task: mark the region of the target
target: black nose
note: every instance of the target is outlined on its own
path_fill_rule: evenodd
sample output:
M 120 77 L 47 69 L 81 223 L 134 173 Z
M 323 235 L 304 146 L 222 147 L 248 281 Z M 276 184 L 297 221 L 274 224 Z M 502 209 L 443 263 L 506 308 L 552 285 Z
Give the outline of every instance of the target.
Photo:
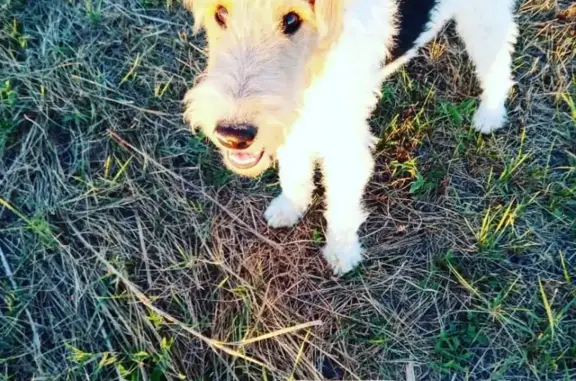
M 236 124 L 228 123 L 219 123 L 215 130 L 215 135 L 219 142 L 225 147 L 230 149 L 241 150 L 248 148 L 253 142 L 257 132 L 257 128 L 249 124 L 241 123 Z

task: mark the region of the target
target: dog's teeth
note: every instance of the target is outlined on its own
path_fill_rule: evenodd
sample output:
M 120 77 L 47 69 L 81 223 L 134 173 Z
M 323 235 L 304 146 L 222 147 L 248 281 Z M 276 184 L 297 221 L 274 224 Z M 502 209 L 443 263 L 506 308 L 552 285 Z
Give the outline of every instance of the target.
M 231 155 L 232 160 L 240 164 L 248 164 L 252 163 L 257 159 L 254 155 L 242 153 L 243 154 L 235 154 Z

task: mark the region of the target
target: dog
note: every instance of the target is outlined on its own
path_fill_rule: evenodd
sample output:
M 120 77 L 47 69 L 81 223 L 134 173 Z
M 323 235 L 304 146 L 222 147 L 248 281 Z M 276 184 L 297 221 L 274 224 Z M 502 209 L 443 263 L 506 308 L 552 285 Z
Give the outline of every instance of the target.
M 208 55 L 206 70 L 184 97 L 184 119 L 194 129 L 199 128 L 221 151 L 224 165 L 241 176 L 257 176 L 278 160 L 281 194 L 272 201 L 264 214 L 269 226 L 276 228 L 294 226 L 311 204 L 314 186 L 313 175 L 317 162 L 321 165 L 325 185 L 327 232 L 323 255 L 336 274 L 343 274 L 353 269 L 363 260 L 363 249 L 359 241 L 358 230 L 367 217 L 362 201 L 364 190 L 373 172 L 374 162 L 372 155 L 375 139 L 370 131 L 368 121 L 378 101 L 382 81 L 416 55 L 419 49 L 435 37 L 449 20 L 455 20 L 456 28 L 476 69 L 478 79 L 483 91 L 471 126 L 486 135 L 504 126 L 507 118 L 506 103 L 512 85 L 512 56 L 518 32 L 514 14 L 515 0 L 185 0 L 184 4 L 193 14 L 195 31 L 206 31 Z

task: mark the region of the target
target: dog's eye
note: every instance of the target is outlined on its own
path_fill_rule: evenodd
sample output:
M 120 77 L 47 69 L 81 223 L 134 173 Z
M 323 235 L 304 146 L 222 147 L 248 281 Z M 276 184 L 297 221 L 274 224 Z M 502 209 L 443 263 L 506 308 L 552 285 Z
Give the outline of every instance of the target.
M 215 15 L 215 19 L 218 24 L 219 25 L 224 28 L 226 27 L 226 22 L 228 15 L 228 11 L 225 7 L 221 5 L 217 7 Z
M 284 34 L 288 35 L 292 35 L 298 31 L 301 26 L 302 22 L 302 20 L 298 14 L 294 12 L 290 12 L 283 16 L 282 25 Z

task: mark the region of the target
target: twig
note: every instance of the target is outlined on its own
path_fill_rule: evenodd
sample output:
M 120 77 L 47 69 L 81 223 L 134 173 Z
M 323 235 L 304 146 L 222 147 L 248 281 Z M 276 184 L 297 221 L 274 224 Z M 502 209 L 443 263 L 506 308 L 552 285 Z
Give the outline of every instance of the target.
M 138 212 L 135 212 L 136 218 L 136 222 L 137 224 L 140 243 L 142 255 L 145 267 L 146 275 L 147 277 L 148 287 L 151 288 L 153 283 L 152 280 L 146 246 L 144 238 L 143 230 L 140 218 Z
M 415 373 L 414 368 L 414 363 L 411 361 L 409 361 L 406 366 L 406 381 L 416 381 Z
M 240 341 L 236 342 L 228 342 L 227 345 L 243 346 L 249 344 L 279 336 L 296 331 L 316 326 L 322 325 L 322 321 L 317 320 L 315 321 L 309 322 L 296 325 L 291 327 L 285 328 L 253 338 Z
M 27 317 L 32 333 L 32 339 L 36 353 L 34 360 L 39 371 L 42 373 L 42 365 L 40 359 L 42 355 L 41 350 L 41 346 L 40 339 L 38 333 L 36 329 L 36 325 L 28 308 L 24 308 L 25 313 Z M 0 249 L 0 260 L 11 286 L 16 293 L 18 290 L 18 286 L 15 281 L 11 269 L 7 260 L 1 248 Z

